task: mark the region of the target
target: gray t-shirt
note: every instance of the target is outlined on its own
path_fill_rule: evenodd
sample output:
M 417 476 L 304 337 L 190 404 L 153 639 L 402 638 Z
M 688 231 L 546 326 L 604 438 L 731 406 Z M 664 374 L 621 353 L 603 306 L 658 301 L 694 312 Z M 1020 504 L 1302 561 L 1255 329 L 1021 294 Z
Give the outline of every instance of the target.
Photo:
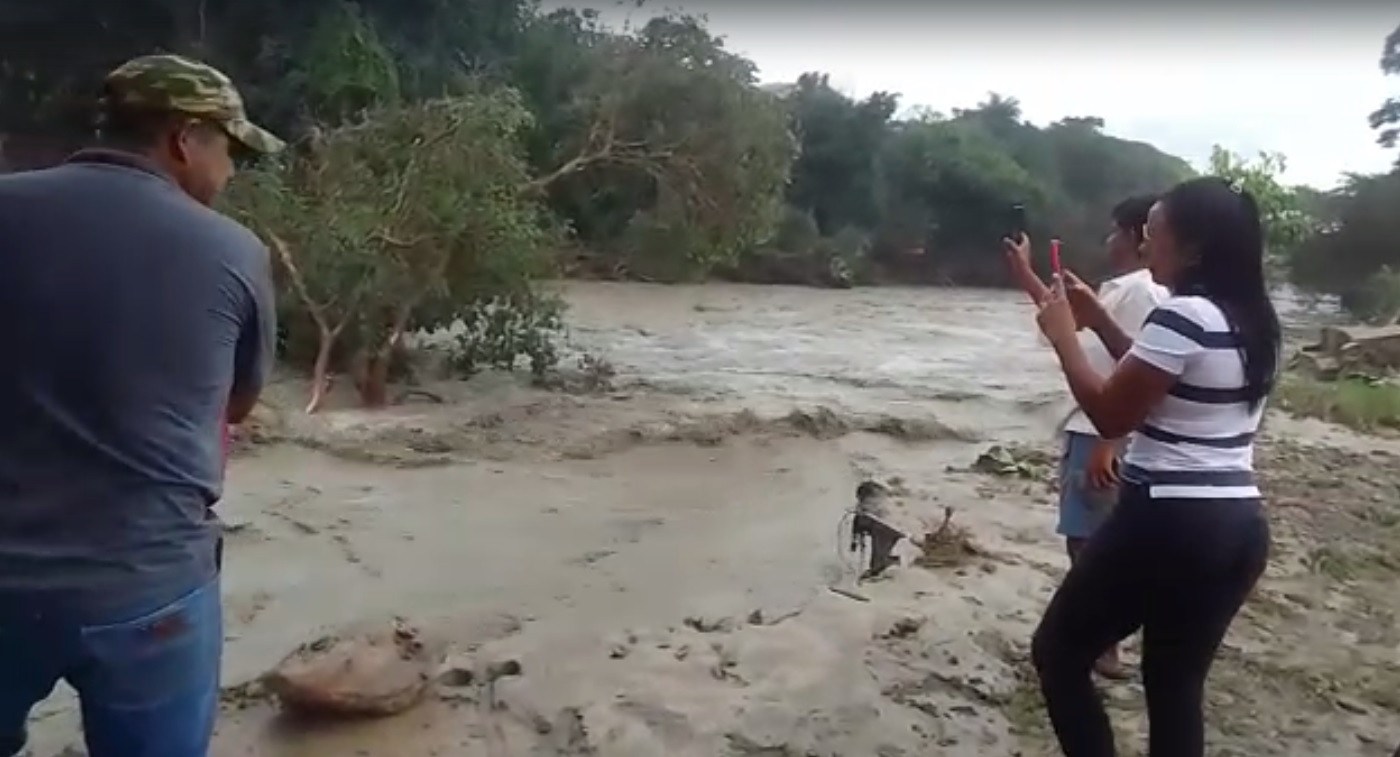
M 223 493 L 222 430 L 229 394 L 260 391 L 271 362 L 276 330 L 269 257 L 265 246 L 242 225 L 193 201 L 139 156 L 107 151 L 86 151 L 53 169 L 0 176 L 0 438 L 0 604 L 41 608 L 99 619 L 153 609 L 205 584 L 215 576 L 220 527 L 210 509 Z

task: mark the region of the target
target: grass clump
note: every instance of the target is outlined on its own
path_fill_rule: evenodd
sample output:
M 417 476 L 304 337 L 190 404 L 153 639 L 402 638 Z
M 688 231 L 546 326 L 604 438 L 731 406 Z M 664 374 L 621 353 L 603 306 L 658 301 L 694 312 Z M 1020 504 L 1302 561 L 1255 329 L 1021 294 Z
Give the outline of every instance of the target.
M 1386 381 L 1355 377 L 1332 381 L 1290 375 L 1283 378 L 1275 394 L 1275 400 L 1280 408 L 1295 415 L 1322 419 L 1362 431 L 1400 430 L 1400 385 Z

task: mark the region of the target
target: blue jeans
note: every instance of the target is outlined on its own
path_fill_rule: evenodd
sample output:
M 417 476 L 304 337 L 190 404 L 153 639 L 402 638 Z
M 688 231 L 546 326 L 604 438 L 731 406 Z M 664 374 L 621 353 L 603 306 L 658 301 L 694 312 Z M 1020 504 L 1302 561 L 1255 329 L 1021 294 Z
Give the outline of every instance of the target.
M 1087 539 L 1102 525 L 1114 507 L 1119 493 L 1115 490 L 1105 490 L 1094 487 L 1087 477 L 1087 470 L 1093 453 L 1100 441 L 1099 437 L 1075 432 L 1066 432 L 1059 473 L 1059 517 L 1056 532 L 1070 539 Z
M 219 680 L 222 645 L 222 617 L 218 579 L 162 608 L 117 623 L 89 625 L 24 614 L 21 608 L 0 608 L 0 757 L 12 757 L 23 749 L 26 739 L 26 721 L 33 706 L 48 696 L 59 680 L 66 680 L 79 694 L 86 746 L 90 757 L 207 757 L 219 705 Z

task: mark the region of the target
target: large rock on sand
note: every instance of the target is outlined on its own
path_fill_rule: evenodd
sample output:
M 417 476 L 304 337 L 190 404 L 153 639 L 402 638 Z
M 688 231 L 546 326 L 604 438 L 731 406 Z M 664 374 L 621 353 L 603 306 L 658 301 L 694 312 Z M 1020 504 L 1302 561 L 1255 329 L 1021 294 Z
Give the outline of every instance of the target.
M 1331 326 L 1321 328 L 1319 342 L 1305 347 L 1292 361 L 1292 367 L 1320 380 L 1332 380 L 1346 375 L 1387 376 L 1400 372 L 1400 325 L 1389 325 L 1378 327 L 1355 326 L 1346 328 Z
M 400 713 L 420 702 L 431 686 L 445 657 L 445 644 L 425 638 L 423 632 L 402 620 L 328 636 L 301 646 L 262 678 L 267 690 L 278 698 L 284 708 L 302 714 L 326 716 L 377 717 Z

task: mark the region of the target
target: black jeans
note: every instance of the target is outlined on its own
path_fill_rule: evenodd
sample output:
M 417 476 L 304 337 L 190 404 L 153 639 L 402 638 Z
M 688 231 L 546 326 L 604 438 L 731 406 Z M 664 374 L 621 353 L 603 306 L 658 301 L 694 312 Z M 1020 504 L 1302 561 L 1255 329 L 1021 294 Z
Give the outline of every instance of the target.
M 1065 757 L 1113 757 L 1116 753 L 1109 721 L 1090 677 L 1095 660 L 1109 647 L 1142 628 L 1142 672 L 1150 726 L 1149 757 L 1202 757 L 1204 750 L 1203 694 L 1209 668 L 1230 623 L 1264 570 L 1269 549 L 1269 529 L 1259 500 L 1150 499 L 1144 486 L 1125 484 L 1115 512 L 1091 537 L 1048 606 L 1033 639 L 1032 656 L 1051 721 Z

